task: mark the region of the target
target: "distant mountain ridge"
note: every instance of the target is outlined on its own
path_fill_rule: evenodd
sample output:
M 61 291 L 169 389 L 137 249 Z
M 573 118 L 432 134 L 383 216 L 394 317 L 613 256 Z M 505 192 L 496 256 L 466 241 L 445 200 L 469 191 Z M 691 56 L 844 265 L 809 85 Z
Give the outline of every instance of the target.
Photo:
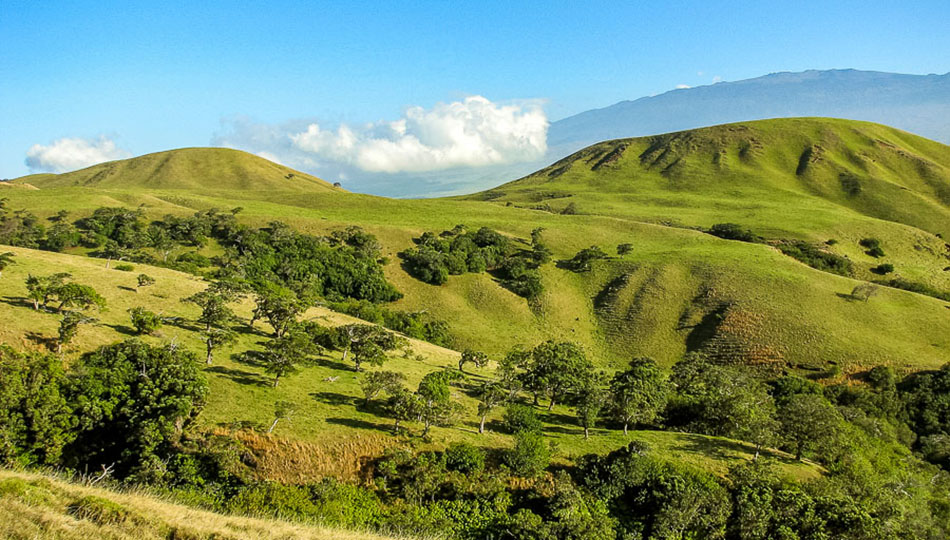
M 617 138 L 651 135 L 733 122 L 785 117 L 831 117 L 875 122 L 891 126 L 946 143 L 950 141 L 950 73 L 939 75 L 913 75 L 845 69 L 837 70 L 774 73 L 757 78 L 670 91 L 659 95 L 621 102 L 604 108 L 587 111 L 552 123 L 547 136 L 551 149 Z

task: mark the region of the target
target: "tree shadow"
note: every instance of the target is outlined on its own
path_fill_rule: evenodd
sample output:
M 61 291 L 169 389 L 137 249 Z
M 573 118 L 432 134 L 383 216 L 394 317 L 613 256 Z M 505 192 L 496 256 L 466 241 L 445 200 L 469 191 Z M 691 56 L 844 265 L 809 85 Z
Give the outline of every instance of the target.
M 26 338 L 38 346 L 43 347 L 50 351 L 55 351 L 57 347 L 57 337 L 48 337 L 38 332 L 28 331 L 25 335 Z
M 206 367 L 205 371 L 222 375 L 239 384 L 246 385 L 266 386 L 270 385 L 270 381 L 258 374 L 253 372 L 221 366 Z
M 176 327 L 183 330 L 194 332 L 200 331 L 202 327 L 182 317 L 163 317 L 161 322 L 165 325 Z
M 752 444 L 740 441 L 726 440 L 688 433 L 680 433 L 680 443 L 673 445 L 671 450 L 697 453 L 726 461 L 731 461 L 737 458 L 736 454 L 747 454 L 754 457 L 756 447 Z M 760 452 L 760 457 L 767 457 L 785 464 L 796 464 L 800 462 L 791 457 L 783 455 L 771 449 L 763 448 Z
M 267 363 L 264 355 L 261 351 L 251 350 L 247 350 L 245 351 L 231 354 L 230 358 L 233 362 L 243 364 L 248 366 L 261 368 L 266 367 Z
M 315 365 L 336 370 L 341 370 L 353 372 L 354 371 L 353 367 L 331 358 L 324 356 L 313 358 L 312 363 Z
M 837 297 L 841 298 L 850 302 L 854 302 L 861 301 L 863 300 L 849 293 L 835 293 Z
M 349 405 L 356 406 L 357 397 L 334 392 L 314 392 L 309 394 L 309 396 L 321 402 L 336 406 Z
M 139 334 L 135 329 L 128 326 L 123 325 L 119 324 L 105 324 L 104 326 L 111 328 L 117 332 L 124 335 L 133 336 L 138 336 Z
M 382 424 L 354 418 L 327 418 L 326 422 L 331 424 L 342 425 L 354 428 L 372 430 L 377 430 L 389 433 L 393 433 L 393 423 L 386 423 Z
M 123 290 L 137 293 L 139 291 L 135 288 L 134 288 L 126 286 L 121 286 L 121 285 L 116 288 Z
M 34 305 L 32 301 L 27 298 L 23 297 L 19 297 L 5 296 L 0 301 L 14 307 L 25 307 L 30 309 L 34 309 Z M 44 312 L 50 311 L 42 306 L 41 305 L 39 311 Z

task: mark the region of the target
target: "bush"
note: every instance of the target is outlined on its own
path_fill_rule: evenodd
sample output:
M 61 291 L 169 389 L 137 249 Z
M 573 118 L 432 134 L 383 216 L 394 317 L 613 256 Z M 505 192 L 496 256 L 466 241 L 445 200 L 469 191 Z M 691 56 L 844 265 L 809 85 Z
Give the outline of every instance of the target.
M 140 307 L 135 307 L 128 310 L 132 324 L 138 334 L 151 334 L 159 329 L 162 325 L 162 318 L 157 314 Z
M 119 264 L 115 266 L 115 270 L 121 271 L 128 272 L 134 271 L 135 267 L 133 266 L 134 265 L 122 263 L 124 264 Z
M 142 521 L 140 517 L 132 511 L 115 502 L 96 496 L 85 496 L 73 502 L 68 507 L 69 513 L 78 519 L 84 519 L 103 526 L 108 525 L 118 525 L 126 523 Z
M 553 452 L 552 445 L 548 443 L 540 432 L 534 431 L 520 431 L 515 436 L 515 443 L 505 456 L 505 463 L 517 474 L 524 477 L 532 477 L 540 475 L 549 465 Z
M 510 433 L 515 434 L 526 432 L 540 432 L 542 428 L 542 424 L 534 410 L 530 407 L 516 403 L 507 406 L 504 416 L 504 424 L 506 428 Z
M 824 271 L 833 273 L 844 276 L 851 276 L 853 272 L 853 266 L 850 260 L 846 258 L 820 249 L 804 241 L 793 241 L 778 246 L 782 253 L 798 260 L 813 268 Z
M 875 247 L 870 249 L 865 252 L 868 255 L 872 257 L 878 258 L 882 257 L 886 254 L 885 253 L 882 248 L 878 247 Z
M 747 242 L 756 242 L 762 240 L 756 235 L 749 230 L 743 228 L 739 225 L 734 223 L 719 223 L 712 226 L 708 231 L 709 234 L 725 239 Z
M 446 464 L 447 469 L 466 474 L 477 473 L 484 470 L 486 456 L 483 450 L 471 444 L 465 443 L 454 443 L 449 446 L 445 452 Z
M 877 266 L 871 269 L 873 273 L 881 275 L 885 275 L 893 272 L 895 268 L 894 268 L 893 264 L 888 263 L 884 263 Z

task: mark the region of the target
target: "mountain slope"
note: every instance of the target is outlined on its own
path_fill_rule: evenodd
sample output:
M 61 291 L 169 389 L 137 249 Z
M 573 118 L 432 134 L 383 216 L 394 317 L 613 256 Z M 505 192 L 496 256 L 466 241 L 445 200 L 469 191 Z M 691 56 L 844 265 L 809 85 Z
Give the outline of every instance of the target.
M 552 123 L 547 143 L 557 151 L 571 151 L 591 143 L 608 139 L 642 136 L 726 123 L 780 117 L 820 116 L 870 121 L 889 125 L 950 144 L 950 73 L 942 75 L 913 75 L 844 69 L 836 70 L 775 73 L 756 78 L 672 91 L 581 113 Z
M 77 186 L 111 188 L 226 190 L 318 192 L 340 190 L 320 179 L 243 151 L 224 148 L 187 148 L 149 154 L 133 158 L 99 164 L 77 171 L 55 175 L 48 174 L 32 175 L 15 179 L 13 183 L 28 183 L 42 189 Z

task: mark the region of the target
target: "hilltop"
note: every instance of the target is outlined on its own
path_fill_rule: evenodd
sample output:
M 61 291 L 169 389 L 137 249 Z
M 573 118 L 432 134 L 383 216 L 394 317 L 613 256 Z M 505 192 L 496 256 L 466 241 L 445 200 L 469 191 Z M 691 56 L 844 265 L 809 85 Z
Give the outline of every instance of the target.
M 149 154 L 133 158 L 103 163 L 76 171 L 60 174 L 37 174 L 14 179 L 14 183 L 29 184 L 41 189 L 72 187 L 119 188 L 126 189 L 166 189 L 267 191 L 272 190 L 302 192 L 342 191 L 319 178 L 297 171 L 244 151 L 225 148 L 187 148 Z

